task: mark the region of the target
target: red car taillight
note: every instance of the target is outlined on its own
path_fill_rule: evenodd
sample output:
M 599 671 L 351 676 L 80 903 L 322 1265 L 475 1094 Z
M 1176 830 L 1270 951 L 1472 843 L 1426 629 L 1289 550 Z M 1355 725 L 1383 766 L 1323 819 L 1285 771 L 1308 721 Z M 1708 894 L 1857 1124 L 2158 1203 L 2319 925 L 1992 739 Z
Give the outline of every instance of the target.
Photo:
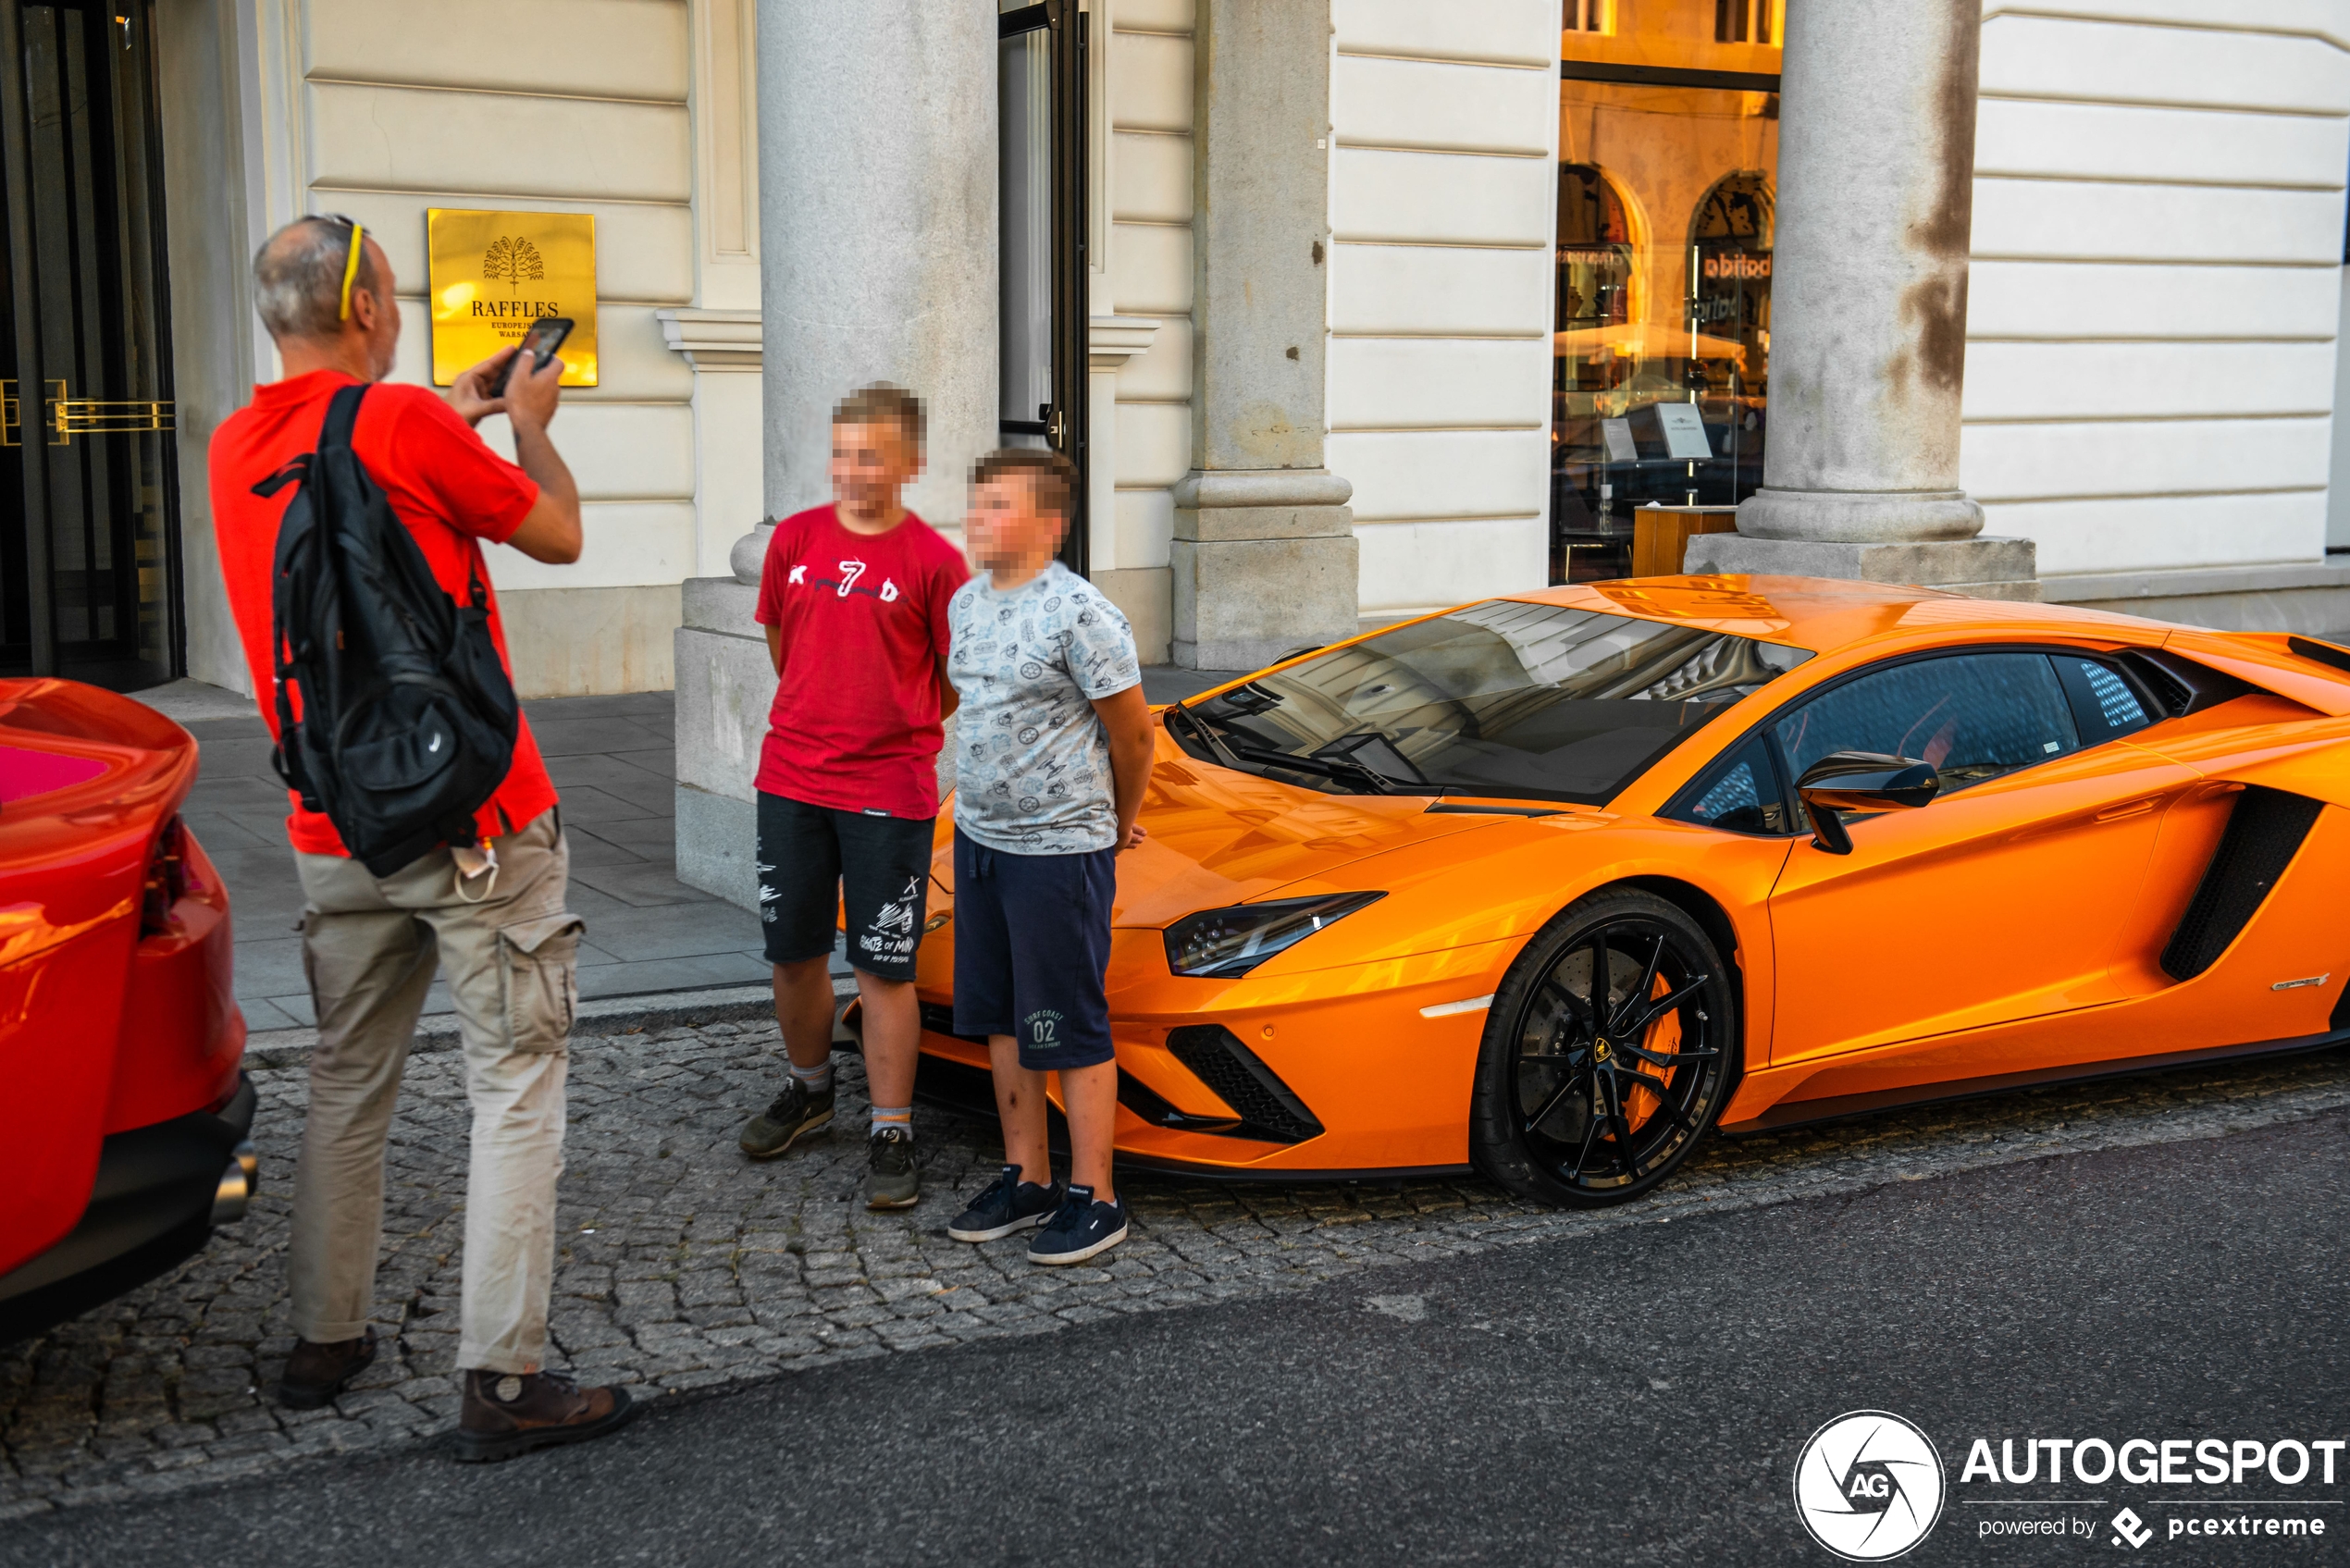
M 184 829 L 177 815 L 168 819 L 155 837 L 146 872 L 142 903 L 141 937 L 161 934 L 169 929 L 172 907 L 188 892 L 188 881 L 183 860 Z

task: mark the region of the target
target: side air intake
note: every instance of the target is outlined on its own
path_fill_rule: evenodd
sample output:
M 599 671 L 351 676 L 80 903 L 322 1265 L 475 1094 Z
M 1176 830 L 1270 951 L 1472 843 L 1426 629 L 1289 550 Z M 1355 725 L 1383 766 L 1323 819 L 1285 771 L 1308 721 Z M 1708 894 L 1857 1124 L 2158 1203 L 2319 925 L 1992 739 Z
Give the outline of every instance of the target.
M 2189 980 L 2209 968 L 2245 929 L 2293 859 L 2322 809 L 2321 802 L 2286 792 L 2248 785 L 2238 796 L 2222 837 L 2186 910 L 2160 957 L 2162 969 L 2176 981 Z
M 1169 1051 L 1242 1117 L 1239 1125 L 1231 1129 L 1231 1135 L 1287 1143 L 1300 1142 L 1320 1135 L 1325 1130 L 1303 1102 L 1269 1068 L 1228 1030 L 1218 1025 L 1180 1027 L 1169 1031 Z

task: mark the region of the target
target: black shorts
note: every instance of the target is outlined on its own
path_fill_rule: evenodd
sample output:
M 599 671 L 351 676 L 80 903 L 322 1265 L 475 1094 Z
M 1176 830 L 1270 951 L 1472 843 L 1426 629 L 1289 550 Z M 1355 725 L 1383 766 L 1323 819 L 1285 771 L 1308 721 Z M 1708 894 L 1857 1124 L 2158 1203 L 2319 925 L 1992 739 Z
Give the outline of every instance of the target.
M 958 831 L 954 839 L 955 900 L 955 1029 L 960 1034 L 1011 1036 L 1018 1043 L 1020 1066 L 1033 1070 L 1077 1068 L 1110 1062 L 1114 1055 L 1105 989 L 1116 880 L 1115 850 L 1050 855 L 1017 855 L 979 845 Z
M 795 963 L 832 954 L 837 916 L 845 906 L 848 958 L 854 969 L 884 980 L 911 982 L 915 977 L 915 957 L 924 923 L 934 820 L 911 820 L 815 806 L 761 791 L 757 799 L 756 864 L 766 958 L 773 964 Z

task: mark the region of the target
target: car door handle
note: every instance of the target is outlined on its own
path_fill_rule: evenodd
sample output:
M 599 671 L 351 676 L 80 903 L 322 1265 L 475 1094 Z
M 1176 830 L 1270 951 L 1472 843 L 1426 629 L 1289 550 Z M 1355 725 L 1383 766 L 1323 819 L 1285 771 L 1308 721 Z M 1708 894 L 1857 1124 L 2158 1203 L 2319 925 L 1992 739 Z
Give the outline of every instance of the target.
M 2152 810 L 2156 803 L 2155 799 L 2147 798 L 2110 807 L 2096 813 L 2094 821 L 2100 822 L 2119 821 Z

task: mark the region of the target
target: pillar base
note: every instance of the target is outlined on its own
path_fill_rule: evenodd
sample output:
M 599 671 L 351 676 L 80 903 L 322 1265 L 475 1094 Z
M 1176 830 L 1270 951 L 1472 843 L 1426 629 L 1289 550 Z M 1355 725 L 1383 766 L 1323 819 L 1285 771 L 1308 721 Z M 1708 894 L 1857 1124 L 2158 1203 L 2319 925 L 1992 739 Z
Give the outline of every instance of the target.
M 1930 586 L 1979 598 L 2036 601 L 2043 596 L 2036 576 L 2036 548 L 2033 540 L 2000 537 L 1897 542 L 1828 542 L 1750 537 L 1741 533 L 1695 536 L 1688 542 L 1682 569 L 1689 574 L 1806 576 Z
M 752 865 L 756 815 L 753 785 L 776 684 L 762 631 L 754 622 L 757 588 L 730 577 L 692 579 L 683 586 L 683 624 L 675 635 L 676 865 L 679 881 L 755 911 L 759 904 Z
M 1194 472 L 1178 483 L 1171 548 L 1171 661 L 1183 668 L 1255 671 L 1302 647 L 1327 645 L 1356 635 L 1359 585 L 1358 545 L 1353 532 L 1350 483 L 1321 469 Z
M 1980 506 L 1960 491 L 1826 491 L 1777 488 L 1766 485 L 1738 506 L 1738 533 L 1755 538 L 1865 544 L 1968 539 L 1981 533 L 1985 519 Z

